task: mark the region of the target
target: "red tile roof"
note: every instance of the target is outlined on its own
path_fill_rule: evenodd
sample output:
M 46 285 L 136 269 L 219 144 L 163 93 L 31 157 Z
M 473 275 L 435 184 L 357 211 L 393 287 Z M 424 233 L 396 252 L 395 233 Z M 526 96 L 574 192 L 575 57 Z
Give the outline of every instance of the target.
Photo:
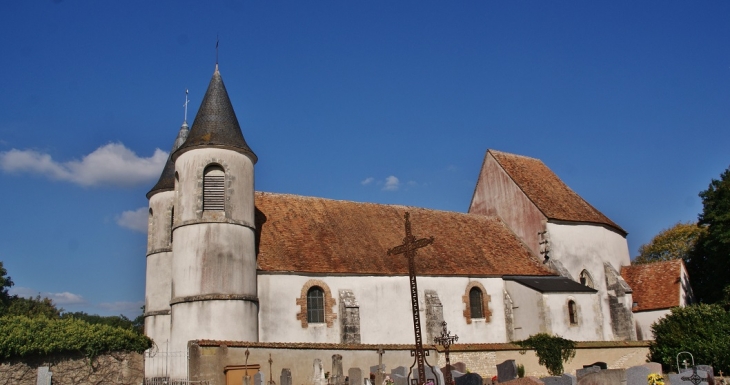
M 666 309 L 680 305 L 681 274 L 683 263 L 682 259 L 677 260 L 640 264 L 622 267 L 621 274 L 624 279 L 633 290 L 633 301 L 637 303 L 639 307 L 633 308 L 633 312 L 642 311 Z
M 555 275 L 539 263 L 526 246 L 497 218 L 403 206 L 350 202 L 292 195 L 257 192 L 255 196 L 259 270 L 269 272 L 287 272 L 333 274 L 382 275 L 408 275 L 407 262 L 403 255 L 387 256 L 387 250 L 401 244 L 405 235 L 403 213 L 410 212 L 413 234 L 419 238 L 435 236 L 434 244 L 418 250 L 416 260 L 417 275 L 447 276 Z
M 627 232 L 587 202 L 571 189 L 553 172 L 543 162 L 538 159 L 492 150 L 488 150 L 505 171 L 535 205 L 548 219 L 602 224 L 612 227 L 626 236 Z

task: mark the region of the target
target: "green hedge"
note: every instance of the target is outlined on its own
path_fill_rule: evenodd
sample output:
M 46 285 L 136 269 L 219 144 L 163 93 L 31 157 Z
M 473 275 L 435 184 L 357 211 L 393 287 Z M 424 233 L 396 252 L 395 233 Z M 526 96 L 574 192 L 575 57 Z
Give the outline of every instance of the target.
M 100 354 L 116 351 L 132 351 L 140 353 L 152 346 L 150 339 L 131 330 L 99 324 L 90 324 L 84 321 L 72 318 L 65 319 L 31 318 L 23 316 L 0 317 L 0 359 L 18 358 L 36 356 L 43 356 L 62 353 L 80 353 L 91 359 Z

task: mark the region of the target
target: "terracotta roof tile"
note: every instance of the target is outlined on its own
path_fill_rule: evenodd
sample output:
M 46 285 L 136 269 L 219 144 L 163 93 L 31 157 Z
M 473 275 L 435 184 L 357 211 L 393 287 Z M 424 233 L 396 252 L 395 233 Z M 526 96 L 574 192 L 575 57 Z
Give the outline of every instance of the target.
M 553 172 L 543 162 L 538 159 L 492 150 L 488 150 L 506 172 L 515 182 L 526 195 L 548 219 L 604 224 L 620 231 L 624 236 L 628 233 L 587 202 L 570 188 Z
M 634 312 L 652 310 L 666 309 L 680 305 L 681 274 L 683 262 L 680 258 L 676 260 L 626 266 L 621 269 L 621 275 L 633 290 L 633 301 L 637 303 L 638 307 L 633 309 Z
M 373 275 L 408 275 L 407 261 L 402 255 L 388 256 L 387 250 L 402 243 L 404 236 L 404 212 L 410 212 L 413 234 L 419 238 L 435 236 L 434 244 L 418 250 L 416 265 L 418 275 L 500 276 L 505 275 L 554 275 L 536 260 L 525 245 L 498 218 L 402 206 L 361 203 L 291 195 L 256 192 L 256 221 L 258 232 L 258 266 L 260 270 L 270 272 L 286 272 Z

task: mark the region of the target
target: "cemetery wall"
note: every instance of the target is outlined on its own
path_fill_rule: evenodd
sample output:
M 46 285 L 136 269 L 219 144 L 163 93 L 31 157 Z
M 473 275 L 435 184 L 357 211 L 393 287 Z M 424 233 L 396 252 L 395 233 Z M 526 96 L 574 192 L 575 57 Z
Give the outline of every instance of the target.
M 249 367 L 258 365 L 267 383 L 269 379 L 269 357 L 272 361 L 271 370 L 276 384 L 283 385 L 280 381 L 281 370 L 286 368 L 291 370 L 292 385 L 312 385 L 313 365 L 315 359 L 321 360 L 323 372 L 333 372 L 331 356 L 338 354 L 342 356 L 342 371 L 346 376 L 350 368 L 360 368 L 366 378 L 371 368 L 378 365 L 378 348 L 384 348 L 382 359 L 387 374 L 398 366 L 410 367 L 414 361 L 410 354 L 411 345 L 317 344 L 257 343 L 225 341 L 193 341 L 189 344 L 191 380 L 209 380 L 211 385 L 226 385 L 226 369 L 241 368 L 246 362 L 245 350 L 250 352 L 248 360 Z M 511 358 L 525 366 L 526 375 L 539 377 L 548 375 L 546 369 L 538 364 L 538 360 L 533 351 L 528 351 L 523 355 L 519 353 L 519 348 L 511 344 L 498 343 L 494 344 L 460 344 L 454 346 L 449 358 L 452 363 L 464 362 L 468 370 L 488 379 L 497 374 L 495 365 Z M 649 343 L 640 341 L 612 342 L 578 342 L 576 357 L 565 365 L 565 372 L 572 373 L 586 365 L 601 361 L 607 363 L 609 368 L 625 368 L 646 363 Z M 445 367 L 445 354 L 431 347 L 427 361 L 433 365 Z
M 86 357 L 78 355 L 57 355 L 41 358 L 31 358 L 5 361 L 0 364 L 0 385 L 37 385 L 38 367 L 48 367 L 52 375 L 53 384 L 69 384 L 84 385 L 88 384 L 135 385 L 142 383 L 144 376 L 144 365 L 142 355 L 137 353 L 112 353 L 96 357 L 93 361 L 89 361 Z
M 490 344 L 476 345 L 455 345 L 450 353 L 450 363 L 464 362 L 469 371 L 477 373 L 487 379 L 497 375 L 496 365 L 510 359 L 514 359 L 517 364 L 525 365 L 525 376 L 543 377 L 549 375 L 545 367 L 539 365 L 537 355 L 531 350 L 527 350 L 524 355 L 519 353 L 519 348 L 511 344 Z M 586 365 L 598 362 L 606 362 L 609 369 L 626 368 L 646 363 L 649 350 L 649 342 L 637 341 L 601 341 L 599 342 L 576 342 L 576 357 L 564 365 L 564 373 L 572 373 Z M 445 366 L 445 355 L 441 353 L 438 360 L 439 367 Z
M 409 281 L 406 276 L 333 276 L 259 273 L 258 277 L 259 315 L 259 342 L 341 343 L 341 322 L 344 317 L 339 306 L 335 305 L 325 309 L 326 314 L 334 313 L 334 322 L 329 323 L 309 324 L 301 320 L 301 305 L 295 301 L 302 296 L 302 288 L 313 282 L 323 287 L 326 297 L 328 291 L 338 305 L 341 301 L 339 294 L 340 290 L 349 290 L 358 304 L 360 342 L 364 344 L 407 344 L 412 342 L 413 328 Z M 431 290 L 436 293 L 442 306 L 442 314 L 447 315 L 448 328 L 464 342 L 503 342 L 507 340 L 505 319 L 502 315 L 504 311 L 504 282 L 499 278 L 443 277 L 418 276 L 418 286 L 423 330 L 427 330 L 426 317 L 427 308 L 425 291 Z M 488 297 L 487 310 L 493 314 L 489 319 L 473 319 L 468 323 L 464 315 L 465 305 L 464 299 L 469 283 L 477 282 L 483 286 Z M 386 312 L 381 309 L 391 309 Z

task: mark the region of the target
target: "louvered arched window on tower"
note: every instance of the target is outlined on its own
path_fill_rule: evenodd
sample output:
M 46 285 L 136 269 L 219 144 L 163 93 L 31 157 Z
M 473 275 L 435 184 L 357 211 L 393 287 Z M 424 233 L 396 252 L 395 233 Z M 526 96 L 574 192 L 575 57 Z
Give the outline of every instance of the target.
M 225 174 L 223 168 L 217 165 L 207 166 L 204 172 L 203 191 L 203 211 L 225 211 Z

